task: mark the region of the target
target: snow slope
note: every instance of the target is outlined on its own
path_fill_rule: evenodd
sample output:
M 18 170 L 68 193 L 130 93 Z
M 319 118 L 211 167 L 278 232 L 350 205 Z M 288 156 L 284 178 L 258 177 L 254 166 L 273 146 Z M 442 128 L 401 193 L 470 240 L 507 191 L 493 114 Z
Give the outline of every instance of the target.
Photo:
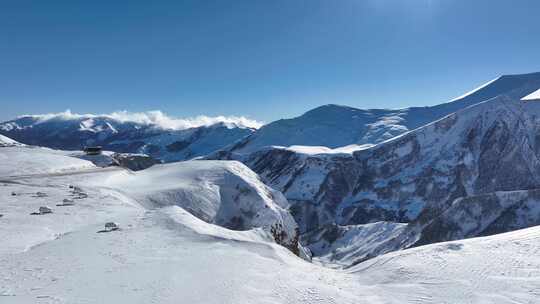
M 450 102 L 428 107 L 413 107 L 401 109 L 358 109 L 346 106 L 332 105 L 326 105 L 313 109 L 298 117 L 290 119 L 282 119 L 263 126 L 253 134 L 227 148 L 231 152 L 244 154 L 253 152 L 269 146 L 282 146 L 286 147 L 294 145 L 311 146 L 320 146 L 335 148 L 351 145 L 376 144 L 427 124 L 459 110 L 503 94 L 516 99 L 520 99 L 540 89 L 540 72 L 538 73 L 502 76 Z
M 266 186 L 261 182 L 256 174 L 244 165 L 235 161 L 187 161 L 178 163 L 159 165 L 136 173 L 120 172 L 111 176 L 105 181 L 99 180 L 91 183 L 99 184 L 104 183 L 109 187 L 119 189 L 149 208 L 173 205 L 179 206 L 205 221 L 236 230 L 247 230 L 258 226 L 269 232 L 279 226 L 279 233 L 283 235 L 282 245 L 295 247 L 296 227 L 294 220 L 287 210 L 289 204 L 282 194 Z
M 525 101 L 534 100 L 539 100 L 540 98 L 540 89 L 528 95 L 523 98 L 521 99 Z
M 26 146 L 18 146 L 16 147 L 0 147 L 0 177 L 16 175 L 34 174 L 53 173 L 57 173 L 65 171 L 85 169 L 91 169 L 96 167 L 91 162 L 67 156 L 67 153 L 63 151 L 52 150 L 47 148 L 43 148 Z
M 360 264 L 350 269 L 350 273 L 360 276 L 361 283 L 385 290 L 385 303 L 537 303 L 540 295 L 540 226 L 487 237 L 436 244 L 387 254 Z
M 381 256 L 344 271 L 325 268 L 299 258 L 283 247 L 274 243 L 271 236 L 262 228 L 234 231 L 204 221 L 177 205 L 177 201 L 166 204 L 160 197 L 159 205 L 148 201 L 160 191 L 186 189 L 198 183 L 223 187 L 231 181 L 231 175 L 240 174 L 233 182 L 257 186 L 257 181 L 234 170 L 243 170 L 239 164 L 232 162 L 201 162 L 188 162 L 173 171 L 174 165 L 158 166 L 132 174 L 126 173 L 121 168 L 66 171 L 61 174 L 32 174 L 32 167 L 24 169 L 29 175 L 0 179 L 0 240 L 0 303 L 179 303 L 345 303 L 534 303 L 539 296 L 540 284 L 540 229 L 534 228 L 483 238 L 425 246 Z M 109 221 L 119 222 L 120 230 L 107 233 L 96 233 Z M 44 215 L 28 215 L 46 203 L 53 208 L 53 213 Z M 55 206 L 65 199 L 74 200 L 73 206 Z M 267 196 L 264 186 L 258 185 L 255 191 Z M 48 159 L 50 168 L 58 165 L 54 163 L 65 159 Z M 26 163 L 14 161 L 11 166 L 21 168 Z M 21 147 L 19 154 L 33 153 Z M 345 232 L 344 241 L 351 240 Z M 216 167 L 215 176 L 210 173 Z
M 327 147 L 321 146 L 306 146 L 294 145 L 289 147 L 271 146 L 270 149 L 282 149 L 293 152 L 301 154 L 311 155 L 324 154 L 351 154 L 356 151 L 362 150 L 374 146 L 371 144 L 359 145 L 354 144 L 350 145 L 332 149 Z
M 344 226 L 361 225 L 377 222 L 409 223 L 398 237 L 394 235 L 385 242 L 373 243 L 374 248 L 358 245 L 358 250 L 351 249 L 358 262 L 378 254 L 411 246 L 508 231 L 540 224 L 540 214 L 536 207 L 538 200 L 533 190 L 540 189 L 540 120 L 540 104 L 502 96 L 466 108 L 425 126 L 374 146 L 348 153 L 310 154 L 283 148 L 266 148 L 246 155 L 224 151 L 215 155 L 218 159 L 240 159 L 261 176 L 267 184 L 283 192 L 291 204 L 291 210 L 303 234 L 326 235 L 325 243 L 338 242 L 341 237 L 334 225 Z M 495 192 L 525 191 L 520 201 L 492 199 Z M 319 238 L 306 237 L 305 244 L 317 253 Z M 342 263 L 337 256 L 325 258 Z M 474 215 L 465 218 L 459 215 L 468 212 Z M 351 263 L 350 255 L 345 258 Z M 326 256 L 329 252 L 320 252 Z

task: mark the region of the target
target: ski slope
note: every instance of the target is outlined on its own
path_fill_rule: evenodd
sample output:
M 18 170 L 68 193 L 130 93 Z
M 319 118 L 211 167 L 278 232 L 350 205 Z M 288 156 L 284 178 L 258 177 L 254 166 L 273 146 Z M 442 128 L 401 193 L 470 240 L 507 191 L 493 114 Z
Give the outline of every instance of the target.
M 360 276 L 362 284 L 382 288 L 387 296 L 386 303 L 538 303 L 540 296 L 540 226 L 487 237 L 470 239 L 430 245 L 387 254 L 360 264 L 350 269 L 349 273 Z

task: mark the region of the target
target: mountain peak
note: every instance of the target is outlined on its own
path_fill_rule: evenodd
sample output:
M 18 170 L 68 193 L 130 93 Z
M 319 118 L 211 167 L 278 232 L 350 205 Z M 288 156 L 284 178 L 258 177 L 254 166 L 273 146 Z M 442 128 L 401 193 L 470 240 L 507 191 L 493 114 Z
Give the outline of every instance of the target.
M 535 73 L 519 74 L 513 74 L 503 75 L 490 81 L 471 91 L 463 95 L 452 100 L 446 104 L 455 103 L 460 103 L 468 106 L 503 94 L 513 98 L 520 99 L 539 89 L 540 89 L 540 72 L 533 72 Z

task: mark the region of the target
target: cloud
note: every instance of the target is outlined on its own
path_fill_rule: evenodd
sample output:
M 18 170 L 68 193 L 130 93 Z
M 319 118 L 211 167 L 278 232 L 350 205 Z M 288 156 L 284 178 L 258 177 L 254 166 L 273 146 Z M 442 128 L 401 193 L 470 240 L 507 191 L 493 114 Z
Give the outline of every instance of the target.
M 86 119 L 105 118 L 115 120 L 122 123 L 130 122 L 158 127 L 163 129 L 178 130 L 187 129 L 196 127 L 213 125 L 219 123 L 223 123 L 228 127 L 254 128 L 256 129 L 261 127 L 264 123 L 247 118 L 243 116 L 218 116 L 212 117 L 203 115 L 189 118 L 177 118 L 169 116 L 160 111 L 136 112 L 120 111 L 107 114 L 82 114 L 72 113 L 69 109 L 64 112 L 36 115 L 24 115 L 37 118 L 41 123 L 52 119 L 61 120 L 73 120 Z

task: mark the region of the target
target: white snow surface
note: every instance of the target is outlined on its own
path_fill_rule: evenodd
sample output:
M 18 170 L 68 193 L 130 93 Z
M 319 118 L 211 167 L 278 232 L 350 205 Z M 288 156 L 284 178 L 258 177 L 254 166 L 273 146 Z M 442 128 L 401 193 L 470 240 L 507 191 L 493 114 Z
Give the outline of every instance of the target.
M 269 234 L 260 228 L 243 231 L 233 231 L 201 220 L 175 203 L 166 204 L 158 194 L 163 191 L 198 191 L 197 183 L 229 189 L 228 185 L 254 185 L 252 199 L 269 194 L 268 189 L 257 184 L 256 175 L 244 172 L 244 168 L 234 162 L 188 162 L 176 168 L 172 165 L 158 166 L 131 175 L 121 168 L 95 168 L 88 171 L 85 166 L 50 174 L 26 160 L 36 155 L 36 150 L 17 147 L 0 149 L 2 155 L 21 155 L 2 162 L 0 183 L 0 303 L 250 303 L 535 303 L 540 295 L 540 227 L 489 237 L 431 245 L 387 254 L 345 270 L 335 270 L 309 263 L 270 241 Z M 46 168 L 57 168 L 70 157 L 51 151 L 52 156 L 40 156 Z M 108 221 L 120 224 L 120 231 L 97 233 Z M 50 206 L 54 213 L 43 215 L 31 215 L 41 206 Z M 74 200 L 74 206 L 55 206 L 65 199 Z M 24 172 L 24 175 L 6 177 L 5 172 Z M 209 197 L 208 193 L 191 195 Z
M 21 144 L 14 140 L 10 138 L 0 134 L 0 147 L 11 146 L 17 145 L 21 145 Z
M 472 95 L 477 92 L 487 87 L 501 78 L 502 77 L 498 77 L 494 79 L 485 83 L 474 89 L 462 95 L 451 100 L 451 102 L 460 100 L 467 97 Z
M 160 165 L 138 172 L 120 172 L 112 175 L 104 181 L 109 187 L 120 189 L 148 207 L 176 205 L 189 211 L 205 221 L 223 226 L 246 229 L 258 226 L 269 232 L 272 225 L 279 223 L 285 228 L 288 238 L 292 237 L 295 233 L 296 225 L 293 218 L 286 210 L 288 203 L 282 194 L 264 185 L 256 174 L 240 162 L 234 161 L 187 161 L 183 162 Z M 103 180 L 99 179 L 88 183 L 101 184 Z
M 91 169 L 96 167 L 91 162 L 84 160 L 67 156 L 67 152 L 37 147 L 24 146 L 22 147 L 0 147 L 0 177 L 16 175 L 34 174 L 55 173 L 66 171 L 85 169 Z
M 311 146 L 293 145 L 288 147 L 274 146 L 270 147 L 273 148 L 283 149 L 287 150 L 302 154 L 310 155 L 327 154 L 348 154 L 352 155 L 353 152 L 369 148 L 373 146 L 372 144 L 364 144 L 362 145 L 353 144 L 349 145 L 332 149 L 324 146 Z
M 534 100 L 540 100 L 540 89 L 530 94 L 523 98 L 521 99 L 525 101 Z
M 441 243 L 390 253 L 362 263 L 350 269 L 349 273 L 359 275 L 362 284 L 383 289 L 386 295 L 385 303 L 537 303 L 540 297 L 540 226 L 487 237 Z

